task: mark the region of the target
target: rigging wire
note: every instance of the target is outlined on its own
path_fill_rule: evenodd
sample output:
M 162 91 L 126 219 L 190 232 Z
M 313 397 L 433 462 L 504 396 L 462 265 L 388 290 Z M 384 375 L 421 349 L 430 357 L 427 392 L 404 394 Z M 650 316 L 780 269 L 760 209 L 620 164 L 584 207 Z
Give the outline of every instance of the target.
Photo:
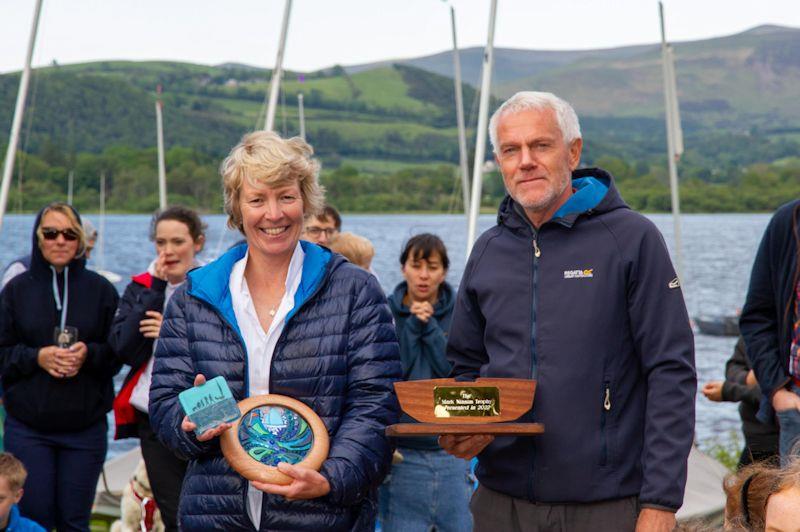
M 22 213 L 22 208 L 23 181 L 24 169 L 27 162 L 28 154 L 28 148 L 32 131 L 32 126 L 36 108 L 36 96 L 38 91 L 39 73 L 39 69 L 33 69 L 33 87 L 30 100 L 26 105 L 25 114 L 27 120 L 25 136 L 22 145 L 21 154 L 17 170 L 17 190 L 16 207 L 17 213 Z

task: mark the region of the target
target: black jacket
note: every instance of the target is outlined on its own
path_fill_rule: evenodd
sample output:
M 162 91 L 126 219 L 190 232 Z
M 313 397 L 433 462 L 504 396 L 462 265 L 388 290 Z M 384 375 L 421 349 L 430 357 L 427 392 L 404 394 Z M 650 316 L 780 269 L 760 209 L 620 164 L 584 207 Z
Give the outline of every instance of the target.
M 779 208 L 770 221 L 762 239 L 753 265 L 747 297 L 740 319 L 740 329 L 745 341 L 747 354 L 763 393 L 759 417 L 763 421 L 767 421 L 774 415 L 771 405 L 771 398 L 778 389 L 785 387 L 790 380 L 788 369 L 792 330 L 794 319 L 794 303 L 797 283 L 798 249 L 795 232 L 800 225 L 800 200 L 795 200 Z
M 34 229 L 30 270 L 11 280 L 0 294 L 0 372 L 5 393 L 4 402 L 8 414 L 27 425 L 43 432 L 81 430 L 99 421 L 111 407 L 113 396 L 112 378 L 122 366 L 106 342 L 118 300 L 117 291 L 105 278 L 87 269 L 83 258 L 74 259 L 68 266 L 67 282 L 69 287 L 66 324 L 78 328 L 78 340 L 85 342 L 88 348 L 87 358 L 76 376 L 71 378 L 55 379 L 38 365 L 39 348 L 54 345 L 54 330 L 59 323 L 60 316 L 53 293 L 53 272 L 40 251 Z M 63 299 L 65 276 L 63 272 L 57 276 L 59 294 Z M 35 221 L 34 228 L 39 227 L 41 211 Z
M 682 505 L 687 471 L 687 460 L 693 438 L 696 385 L 693 337 L 679 284 L 660 231 L 647 218 L 631 211 L 619 195 L 609 174 L 596 167 L 573 172 L 573 195 L 552 218 L 536 231 L 508 196 L 501 205 L 497 225 L 478 238 L 467 263 L 458 293 L 447 349 L 457 378 L 490 377 L 537 378 L 533 410 L 521 420 L 544 423 L 545 433 L 532 437 L 498 437 L 478 457 L 477 477 L 482 485 L 512 496 L 542 503 L 585 503 L 638 495 L 643 506 L 677 509 Z
M 747 375 L 752 368 L 746 356 L 744 340 L 740 337 L 735 347 L 733 355 L 726 363 L 725 379 L 722 390 L 722 400 L 729 402 L 740 402 L 739 411 L 742 422 L 742 430 L 746 439 L 755 436 L 773 436 L 777 438 L 778 428 L 771 419 L 769 423 L 761 423 L 756 417 L 759 407 L 761 396 L 761 390 L 759 386 L 749 386 L 745 384 Z
M 139 331 L 140 321 L 146 317 L 145 313 L 150 310 L 163 313 L 167 282 L 145 272 L 132 278 L 121 299 L 113 321 L 109 339 L 109 343 L 118 357 L 131 368 L 124 381 L 121 390 L 114 402 L 114 410 L 116 426 L 115 439 L 138 437 L 137 414 L 130 402 L 131 394 L 140 376 L 153 353 L 154 340 L 146 337 Z

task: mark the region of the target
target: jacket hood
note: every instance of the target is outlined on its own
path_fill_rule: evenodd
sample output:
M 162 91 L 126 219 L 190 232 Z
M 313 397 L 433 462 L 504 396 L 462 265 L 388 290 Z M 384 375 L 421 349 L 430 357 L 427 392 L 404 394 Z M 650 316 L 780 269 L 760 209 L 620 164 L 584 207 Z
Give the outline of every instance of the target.
M 48 207 L 43 207 L 37 215 L 33 226 L 32 233 L 31 262 L 29 271 L 33 274 L 51 274 L 50 265 L 45 259 L 39 246 L 38 238 L 36 233 L 41 221 L 44 211 Z M 86 261 L 84 255 L 73 259 L 68 265 L 70 272 L 72 272 L 84 269 Z M 78 212 L 73 206 L 66 205 L 72 210 L 76 217 L 79 224 L 83 224 L 81 218 Z
M 619 194 L 611 174 L 599 168 L 585 168 L 572 171 L 572 181 L 573 193 L 564 205 L 563 204 L 548 222 L 555 222 L 570 227 L 574 224 L 578 217 L 595 213 L 603 213 L 622 208 L 629 208 Z M 513 229 L 523 229 L 529 227 L 530 223 L 521 206 L 514 201 L 510 196 L 506 195 L 498 209 L 497 223 Z
M 434 317 L 440 320 L 451 312 L 455 304 L 454 290 L 446 281 L 440 285 L 437 302 L 434 306 Z M 406 318 L 411 314 L 409 308 L 403 303 L 403 299 L 407 291 L 407 282 L 403 281 L 395 288 L 393 292 L 388 298 L 389 305 L 393 313 Z
M 205 266 L 191 271 L 187 274 L 187 293 L 202 300 L 214 307 L 241 335 L 233 308 L 229 285 L 230 274 L 235 264 L 245 256 L 248 248 L 247 244 L 243 243 L 233 247 L 217 259 Z M 334 254 L 327 249 L 301 239 L 300 243 L 305 254 L 300 285 L 295 295 L 295 306 L 286 318 L 287 322 L 312 295 L 321 284 L 328 273 L 346 261 L 343 257 Z

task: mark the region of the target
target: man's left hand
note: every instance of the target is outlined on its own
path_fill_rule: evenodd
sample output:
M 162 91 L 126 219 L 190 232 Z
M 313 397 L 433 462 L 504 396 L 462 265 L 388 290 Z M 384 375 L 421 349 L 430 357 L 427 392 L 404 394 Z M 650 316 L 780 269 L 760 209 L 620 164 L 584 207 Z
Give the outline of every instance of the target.
M 252 481 L 253 486 L 264 492 L 283 496 L 288 500 L 307 499 L 311 499 L 327 495 L 330 491 L 330 486 L 328 480 L 318 472 L 312 469 L 297 466 L 282 462 L 277 465 L 278 470 L 293 479 L 291 483 L 287 485 L 282 485 Z
M 723 387 L 723 381 L 712 381 L 705 384 L 702 390 L 702 392 L 705 396 L 708 399 L 715 402 L 721 402 L 723 399 L 722 395 Z
M 676 522 L 675 513 L 670 511 L 651 508 L 643 508 L 640 513 L 637 521 L 636 532 L 670 532 L 676 527 Z

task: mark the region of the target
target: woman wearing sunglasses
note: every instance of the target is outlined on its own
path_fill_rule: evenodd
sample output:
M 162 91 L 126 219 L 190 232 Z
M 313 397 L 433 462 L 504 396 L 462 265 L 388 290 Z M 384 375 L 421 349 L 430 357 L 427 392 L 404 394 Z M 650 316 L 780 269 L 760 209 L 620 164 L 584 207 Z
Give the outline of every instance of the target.
M 23 462 L 28 471 L 24 498 L 20 503 L 21 513 L 50 530 L 87 530 L 97 481 L 103 465 L 107 446 L 106 413 L 110 410 L 113 398 L 112 378 L 122 366 L 106 342 L 118 301 L 116 290 L 106 279 L 84 267 L 85 236 L 77 210 L 63 203 L 53 203 L 44 208 L 35 219 L 30 270 L 13 278 L 0 294 L 0 368 L 7 418 L 5 422 L 5 447 Z

